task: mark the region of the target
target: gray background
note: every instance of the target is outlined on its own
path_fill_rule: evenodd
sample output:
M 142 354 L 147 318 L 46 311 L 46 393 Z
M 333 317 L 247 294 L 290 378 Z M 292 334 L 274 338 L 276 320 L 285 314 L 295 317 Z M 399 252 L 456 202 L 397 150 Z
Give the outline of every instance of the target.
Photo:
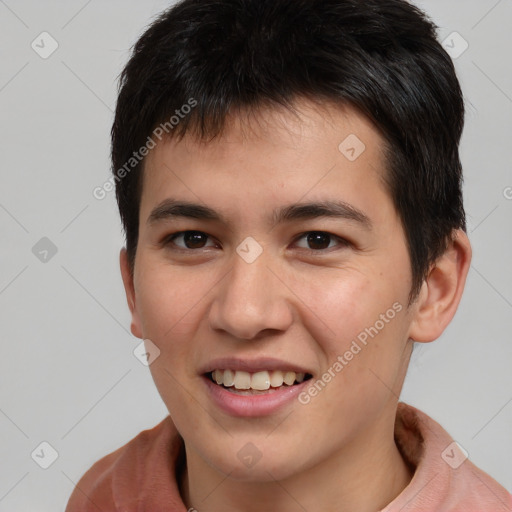
M 123 241 L 113 192 L 100 202 L 91 193 L 109 177 L 109 133 L 116 96 L 116 80 L 131 46 L 154 15 L 170 4 L 163 1 L 70 1 L 0 0 L 0 113 L 1 147 L 0 230 L 0 315 L 2 356 L 0 363 L 0 511 L 62 511 L 75 483 L 91 464 L 163 418 L 167 414 L 146 367 L 132 354 L 139 341 L 129 333 L 130 320 L 118 267 L 118 253 Z M 510 160 L 512 139 L 511 0 L 425 0 L 416 3 L 429 12 L 439 26 L 442 40 L 456 30 L 470 46 L 455 60 L 469 109 L 462 148 L 465 177 L 465 196 L 474 258 L 464 298 L 455 319 L 438 342 L 416 347 L 402 399 L 424 410 L 442 424 L 469 453 L 470 459 L 512 491 L 512 379 L 510 369 L 512 358 L 512 227 L 512 173 Z M 45 60 L 30 47 L 34 39 L 41 52 L 52 47 L 38 35 L 47 30 L 60 46 Z M 49 443 L 59 456 L 47 470 L 38 465 L 50 462 L 51 451 L 42 441 Z M 43 236 L 51 240 L 58 252 L 45 254 Z M 457 53 L 463 49 L 462 39 L 447 39 Z

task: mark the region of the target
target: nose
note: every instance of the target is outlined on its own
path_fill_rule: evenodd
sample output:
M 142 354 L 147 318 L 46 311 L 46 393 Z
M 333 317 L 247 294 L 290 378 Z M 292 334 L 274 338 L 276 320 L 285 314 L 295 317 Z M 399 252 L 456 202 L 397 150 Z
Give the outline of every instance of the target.
M 240 340 L 248 340 L 257 339 L 263 336 L 286 331 L 292 323 L 293 319 L 291 304 L 287 297 L 287 288 L 270 269 L 265 258 L 260 256 L 254 263 L 247 263 L 236 254 L 232 269 L 220 282 L 209 312 L 209 320 L 212 330 L 223 331 Z

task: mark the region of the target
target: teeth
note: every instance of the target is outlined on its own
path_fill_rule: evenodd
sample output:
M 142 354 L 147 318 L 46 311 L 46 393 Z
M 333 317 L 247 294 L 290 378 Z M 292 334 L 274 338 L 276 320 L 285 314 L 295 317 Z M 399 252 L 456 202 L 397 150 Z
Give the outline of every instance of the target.
M 213 377 L 217 384 L 221 385 L 222 383 L 223 385 L 223 380 L 224 372 L 223 372 L 219 370 L 215 370 L 213 373 Z
M 235 380 L 234 381 L 235 373 L 230 370 L 225 370 L 224 372 L 223 381 L 223 385 L 227 387 L 229 387 L 234 386 Z M 215 371 L 220 372 L 220 369 Z
M 222 370 L 216 370 L 212 371 L 212 378 L 218 385 L 222 385 L 226 387 L 233 387 L 239 390 L 247 390 L 251 389 L 263 391 L 271 388 L 277 388 L 284 385 L 291 386 L 296 382 L 300 383 L 304 381 L 305 373 L 297 373 L 290 371 L 285 372 L 281 371 L 262 371 L 251 374 L 244 371 Z
M 284 379 L 283 372 L 281 371 L 272 371 L 270 377 L 270 383 L 271 387 L 279 387 L 283 385 Z
M 268 371 L 262 371 L 253 374 L 251 378 L 251 388 L 257 390 L 266 390 L 270 388 L 270 377 Z
M 234 377 L 234 387 L 237 389 L 242 390 L 246 390 L 251 388 L 251 376 L 248 372 L 240 371 L 236 371 Z
M 293 385 L 293 384 L 295 381 L 295 376 L 296 376 L 295 372 L 286 372 L 284 375 L 284 383 L 288 385 Z

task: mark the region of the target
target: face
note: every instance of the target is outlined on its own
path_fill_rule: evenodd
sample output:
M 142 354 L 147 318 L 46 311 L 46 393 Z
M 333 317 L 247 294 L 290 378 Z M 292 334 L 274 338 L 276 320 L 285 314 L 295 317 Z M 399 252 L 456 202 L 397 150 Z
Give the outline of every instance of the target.
M 206 143 L 190 137 L 158 143 L 146 159 L 140 211 L 139 239 L 133 281 L 129 280 L 125 262 L 124 277 L 133 316 L 132 333 L 149 341 L 147 351 L 160 350 L 150 367 L 154 381 L 185 443 L 190 464 L 204 464 L 240 480 L 257 481 L 288 477 L 341 455 L 361 453 L 379 444 L 379 436 L 388 435 L 410 354 L 410 329 L 416 309 L 407 307 L 411 281 L 409 258 L 403 229 L 382 178 L 385 172 L 382 138 L 370 122 L 349 108 L 321 107 L 304 102 L 298 104 L 299 115 L 284 111 L 260 111 L 256 116 L 231 118 L 222 136 Z

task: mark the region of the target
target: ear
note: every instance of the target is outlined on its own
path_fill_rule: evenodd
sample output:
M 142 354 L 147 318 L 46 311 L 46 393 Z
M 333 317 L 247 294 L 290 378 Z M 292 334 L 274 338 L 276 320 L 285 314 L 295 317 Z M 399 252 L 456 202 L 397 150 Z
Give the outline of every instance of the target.
M 432 342 L 440 336 L 454 316 L 460 301 L 464 288 L 471 261 L 472 252 L 469 240 L 465 232 L 461 230 L 455 230 L 445 253 L 436 261 L 423 284 L 415 305 L 416 312 L 409 330 L 409 337 L 413 340 L 419 342 Z
M 120 266 L 127 302 L 132 316 L 131 325 L 131 331 L 134 336 L 141 339 L 143 338 L 140 319 L 137 309 L 133 277 L 130 268 L 126 248 L 122 248 L 120 252 Z

